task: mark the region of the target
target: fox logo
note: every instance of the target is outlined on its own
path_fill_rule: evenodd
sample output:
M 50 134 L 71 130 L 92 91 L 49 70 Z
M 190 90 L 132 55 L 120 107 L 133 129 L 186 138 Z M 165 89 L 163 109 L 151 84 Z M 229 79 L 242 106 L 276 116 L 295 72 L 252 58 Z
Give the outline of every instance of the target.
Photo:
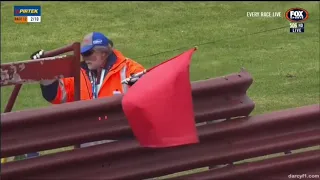
M 285 14 L 286 18 L 287 19 L 292 22 L 299 22 L 306 21 L 308 19 L 309 15 L 308 11 L 304 9 L 300 8 L 292 8 L 288 10 L 287 10 Z

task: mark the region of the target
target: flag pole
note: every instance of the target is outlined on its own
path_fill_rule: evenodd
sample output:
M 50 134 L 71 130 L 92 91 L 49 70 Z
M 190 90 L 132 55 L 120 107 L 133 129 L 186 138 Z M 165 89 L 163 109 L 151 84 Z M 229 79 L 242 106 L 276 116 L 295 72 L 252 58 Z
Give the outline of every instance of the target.
M 160 64 L 157 65 L 148 69 L 148 70 L 145 71 L 148 72 L 155 68 L 156 67 L 165 63 L 175 58 L 175 57 L 172 58 L 170 59 L 160 63 Z M 194 46 L 194 47 L 195 52 L 198 48 L 198 46 Z M 177 57 L 178 56 L 182 54 L 180 54 L 176 56 Z M 190 48 L 189 50 L 191 50 Z
M 129 84 L 130 81 L 134 81 L 134 82 L 136 81 L 145 74 L 155 68 L 175 58 L 176 57 L 172 58 L 154 66 L 148 69 L 146 69 L 138 73 L 132 75 L 121 82 L 123 84 Z M 198 46 L 194 46 L 194 49 L 195 51 L 198 50 Z

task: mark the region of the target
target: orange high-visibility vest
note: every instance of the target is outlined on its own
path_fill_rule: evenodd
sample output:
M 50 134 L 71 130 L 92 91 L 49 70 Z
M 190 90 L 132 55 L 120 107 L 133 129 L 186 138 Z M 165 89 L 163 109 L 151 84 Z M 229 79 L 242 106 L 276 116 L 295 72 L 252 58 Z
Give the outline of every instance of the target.
M 127 78 L 132 74 L 140 72 L 144 70 L 144 67 L 138 63 L 128 58 L 124 57 L 120 51 L 114 49 L 113 52 L 117 58 L 115 63 L 109 71 L 105 77 L 101 86 L 98 92 L 98 98 L 103 97 L 113 96 L 116 91 L 123 93 L 126 93 L 129 87 L 125 84 L 121 84 L 122 81 Z M 51 103 L 55 104 L 59 104 L 67 102 L 71 102 L 74 101 L 74 78 L 72 77 L 70 78 L 65 78 L 59 79 L 59 84 L 57 94 L 55 98 Z M 81 100 L 88 100 L 93 98 L 92 87 L 90 80 L 85 70 L 81 68 L 80 77 L 80 96 Z

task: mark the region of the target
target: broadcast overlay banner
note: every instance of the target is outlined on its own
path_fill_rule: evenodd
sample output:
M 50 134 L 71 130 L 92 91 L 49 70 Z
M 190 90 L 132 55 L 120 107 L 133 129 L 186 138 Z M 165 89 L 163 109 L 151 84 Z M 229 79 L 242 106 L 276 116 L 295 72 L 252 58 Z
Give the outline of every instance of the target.
M 14 6 L 14 22 L 17 23 L 21 24 L 28 23 L 37 22 L 37 23 L 41 22 L 41 6 Z

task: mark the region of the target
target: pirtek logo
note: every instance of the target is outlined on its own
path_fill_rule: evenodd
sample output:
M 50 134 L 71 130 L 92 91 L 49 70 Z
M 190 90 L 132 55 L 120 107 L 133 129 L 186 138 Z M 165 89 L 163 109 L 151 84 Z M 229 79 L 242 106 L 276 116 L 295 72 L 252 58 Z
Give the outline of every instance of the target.
M 288 10 L 287 10 L 285 14 L 286 18 L 287 19 L 292 22 L 298 22 L 305 21 L 307 20 L 309 16 L 308 11 L 304 10 L 306 9 L 298 8 L 292 8 Z
M 16 13 L 21 14 L 38 14 L 39 9 L 19 9 L 21 10 L 16 10 Z

